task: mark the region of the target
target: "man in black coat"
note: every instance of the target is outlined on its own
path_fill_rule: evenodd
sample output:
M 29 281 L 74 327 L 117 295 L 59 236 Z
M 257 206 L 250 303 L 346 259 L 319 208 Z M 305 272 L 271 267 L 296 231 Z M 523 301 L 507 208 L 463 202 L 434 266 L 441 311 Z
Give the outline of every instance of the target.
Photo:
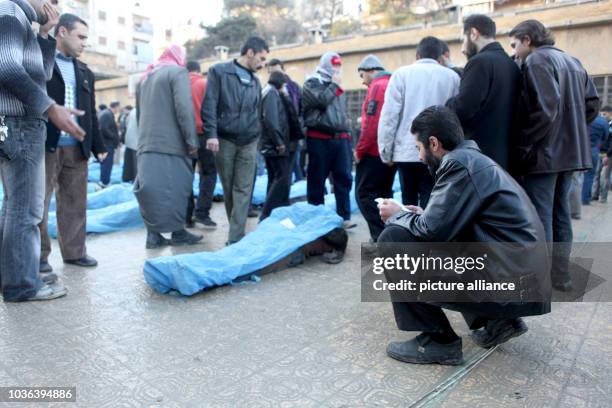
M 108 156 L 103 160 L 101 161 L 100 174 L 100 184 L 103 189 L 111 183 L 111 176 L 114 159 L 114 153 L 120 143 L 120 137 L 116 117 L 120 111 L 120 103 L 116 101 L 110 104 L 110 108 L 102 110 L 98 113 L 98 118 L 100 133 L 105 146 L 108 152 Z
M 62 14 L 55 29 L 57 44 L 55 63 L 51 80 L 47 84 L 47 94 L 58 103 L 82 111 L 82 116 L 74 119 L 86 132 L 84 140 L 80 141 L 61 131 L 52 123 L 47 123 L 46 153 L 45 157 L 46 175 L 46 190 L 44 216 L 40 225 L 41 235 L 41 272 L 51 272 L 52 268 L 48 263 L 48 257 L 51 251 L 51 244 L 48 232 L 48 213 L 52 192 L 56 192 L 57 236 L 64 262 L 89 267 L 96 266 L 98 261 L 87 255 L 85 242 L 86 236 L 86 217 L 88 170 L 88 160 L 92 152 L 101 161 L 108 155 L 99 131 L 95 109 L 96 105 L 95 100 L 94 75 L 85 64 L 77 59 L 84 49 L 88 36 L 88 26 L 83 20 L 73 14 Z
M 528 20 L 519 24 L 509 33 L 512 47 L 523 64 L 523 89 L 520 107 L 520 130 L 517 143 L 517 167 L 524 187 L 537 209 L 545 229 L 547 242 L 553 243 L 553 254 L 552 281 L 555 288 L 562 291 L 570 291 L 572 286 L 569 270 L 569 258 L 573 236 L 569 203 L 570 186 L 573 172 L 592 168 L 593 163 L 587 124 L 596 119 L 599 108 L 599 101 L 595 87 L 588 74 L 579 61 L 554 47 L 554 39 L 550 31 L 538 20 Z
M 483 153 L 493 159 L 505 169 L 509 167 L 510 147 L 516 108 L 520 91 L 520 70 L 495 39 L 496 31 L 495 21 L 484 15 L 471 15 L 464 21 L 464 39 L 462 51 L 469 60 L 462 74 L 459 94 L 447 102 L 447 106 L 455 111 L 461 122 L 467 139 L 471 139 L 477 142 Z
M 487 348 L 500 344 L 527 331 L 527 327 L 520 317 L 550 313 L 550 263 L 542 225 L 535 208 L 519 184 L 495 162 L 480 152 L 476 143 L 470 140 L 465 141 L 461 127 L 455 114 L 446 107 L 430 107 L 418 115 L 413 122 L 411 132 L 416 135 L 420 159 L 428 165 L 436 180 L 426 210 L 410 205 L 407 210 L 390 200 L 385 200 L 379 205 L 381 217 L 387 224 L 378 241 L 381 252 L 385 251 L 384 243 L 426 243 L 427 247 L 443 242 L 473 243 L 485 243 L 489 261 L 481 273 L 473 275 L 491 282 L 513 281 L 522 287 L 510 301 L 503 301 L 496 296 L 483 303 L 479 301 L 461 303 L 456 301 L 463 294 L 450 291 L 443 303 L 405 303 L 390 293 L 399 330 L 423 332 L 410 341 L 390 343 L 387 350 L 389 356 L 405 362 L 418 363 L 462 364 L 462 340 L 456 335 L 444 313 L 443 308 L 461 312 L 473 333 L 472 337 L 478 345 Z M 451 278 L 468 281 L 462 273 L 451 270 Z M 388 282 L 396 282 L 407 277 L 387 274 Z M 525 290 L 532 293 L 533 297 L 522 297 Z M 466 255 L 463 250 L 458 254 L 461 258 Z

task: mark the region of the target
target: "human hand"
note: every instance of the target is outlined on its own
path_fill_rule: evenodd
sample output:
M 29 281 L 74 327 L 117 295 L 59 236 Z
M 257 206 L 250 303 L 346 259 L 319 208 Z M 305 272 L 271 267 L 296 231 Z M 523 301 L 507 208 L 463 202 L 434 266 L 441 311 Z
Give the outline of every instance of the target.
M 207 140 L 206 145 L 207 150 L 209 150 L 214 153 L 217 153 L 219 150 L 219 142 L 218 138 L 212 138 Z
M 50 121 L 59 129 L 69 134 L 79 141 L 83 141 L 86 133 L 77 123 L 72 120 L 72 115 L 79 116 L 83 116 L 85 112 L 80 110 L 70 109 L 54 103 L 47 112 Z
M 410 211 L 414 213 L 419 214 L 419 215 L 424 213 L 424 211 L 421 207 L 410 205 L 409 205 L 405 207 Z
M 48 35 L 52 28 L 56 26 L 59 21 L 60 15 L 56 7 L 49 2 L 50 1 L 45 1 L 43 5 L 43 11 L 46 15 L 47 21 L 45 24 L 40 26 L 39 30 L 39 34 L 44 38 L 48 38 Z
M 189 145 L 187 151 L 188 149 L 188 154 L 189 156 L 193 156 L 197 155 L 198 151 L 198 148 L 194 146 Z
M 286 146 L 283 144 L 279 145 L 276 148 L 279 154 L 284 154 L 286 150 Z
M 386 222 L 389 218 L 402 211 L 404 211 L 402 207 L 399 203 L 394 200 L 390 199 L 383 199 L 378 205 L 379 213 L 383 222 Z
M 102 153 L 100 153 L 96 156 L 99 162 L 104 162 L 108 155 L 108 153 L 106 152 Z

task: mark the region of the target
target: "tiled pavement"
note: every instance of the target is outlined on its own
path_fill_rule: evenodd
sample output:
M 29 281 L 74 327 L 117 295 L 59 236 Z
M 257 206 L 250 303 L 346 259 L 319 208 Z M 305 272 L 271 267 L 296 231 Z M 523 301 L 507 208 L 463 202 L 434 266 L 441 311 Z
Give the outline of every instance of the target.
M 189 298 L 154 293 L 143 280 L 142 267 L 146 258 L 175 253 L 173 248 L 150 252 L 144 249 L 144 230 L 89 237 L 89 252 L 100 261 L 100 266 L 90 271 L 62 264 L 55 245 L 51 261 L 70 290 L 68 297 L 46 303 L 0 304 L 0 386 L 77 386 L 77 403 L 64 406 L 103 407 L 366 407 L 410 406 L 462 367 L 416 366 L 399 363 L 385 356 L 387 342 L 410 337 L 396 329 L 389 303 L 360 303 L 359 243 L 367 238 L 367 227 L 359 216 L 359 227 L 350 233 L 350 246 L 344 263 L 331 266 L 312 258 L 300 267 L 265 275 L 258 284 L 243 284 L 215 289 Z M 430 402 L 428 406 L 462 407 L 612 407 L 612 303 L 558 303 L 550 315 L 527 319 L 529 333 L 500 347 L 459 382 Z M 576 240 L 611 242 L 612 205 L 595 204 L 584 210 L 583 220 L 575 223 Z M 203 244 L 176 252 L 214 250 L 222 247 L 227 229 L 222 225 L 216 232 L 206 232 Z M 482 353 L 467 336 L 465 325 L 457 314 L 450 313 L 454 325 L 464 337 L 464 353 L 468 359 Z M 215 204 L 214 217 L 223 221 L 222 205 Z

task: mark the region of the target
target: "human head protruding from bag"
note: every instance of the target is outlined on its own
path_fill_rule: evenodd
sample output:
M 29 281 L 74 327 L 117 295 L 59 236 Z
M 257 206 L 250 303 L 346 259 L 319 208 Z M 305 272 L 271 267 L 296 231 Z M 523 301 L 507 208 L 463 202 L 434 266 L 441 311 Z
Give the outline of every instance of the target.
M 331 81 L 334 76 L 341 76 L 342 68 L 342 62 L 341 58 L 339 54 L 335 52 L 327 52 L 320 58 L 320 62 L 317 68 L 317 72 L 323 79 Z

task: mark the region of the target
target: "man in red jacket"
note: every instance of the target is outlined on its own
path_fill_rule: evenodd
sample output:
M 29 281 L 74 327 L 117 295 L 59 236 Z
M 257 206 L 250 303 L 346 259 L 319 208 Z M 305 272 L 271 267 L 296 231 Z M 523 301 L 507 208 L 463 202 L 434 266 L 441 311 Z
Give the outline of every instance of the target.
M 204 136 L 203 123 L 201 116 L 201 108 L 205 95 L 207 84 L 207 80 L 201 73 L 201 69 L 200 64 L 196 61 L 188 61 L 187 66 L 191 80 L 192 98 L 195 113 L 196 129 L 200 144 L 198 151 L 198 158 L 200 179 L 199 186 L 199 195 L 195 207 L 195 214 L 194 214 L 193 196 L 188 205 L 187 223 L 190 224 L 192 220 L 202 225 L 208 229 L 214 229 L 217 225 L 210 217 L 210 210 L 212 207 L 212 201 L 217 178 L 217 173 L 214 155 L 211 151 L 206 149 L 206 141 Z
M 359 64 L 358 71 L 364 85 L 368 86 L 368 93 L 363 105 L 361 120 L 361 134 L 355 151 L 356 169 L 356 198 L 361 212 L 368 224 L 372 241 L 375 242 L 384 228 L 375 198 L 392 198 L 392 186 L 394 181 L 396 170 L 395 166 L 383 163 L 380 158 L 377 141 L 378 135 L 378 125 L 387 87 L 391 74 L 385 71 L 380 60 L 375 55 L 369 55 Z

